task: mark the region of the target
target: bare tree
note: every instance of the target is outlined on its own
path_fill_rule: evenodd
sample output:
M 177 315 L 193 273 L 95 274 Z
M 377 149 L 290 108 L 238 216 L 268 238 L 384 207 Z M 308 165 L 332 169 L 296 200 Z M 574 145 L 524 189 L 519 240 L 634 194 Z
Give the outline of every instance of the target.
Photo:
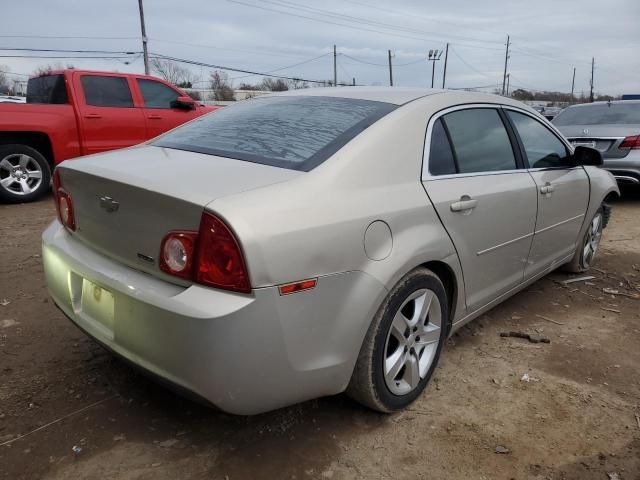
M 157 58 L 153 58 L 151 61 L 151 68 L 156 74 L 171 84 L 184 88 L 190 88 L 195 81 L 196 77 L 190 70 L 181 66 L 174 61 Z
M 261 83 L 261 89 L 269 91 L 285 91 L 289 90 L 289 85 L 285 80 L 281 79 L 277 79 L 265 77 Z
M 0 65 L 0 93 L 1 93 L 9 89 L 9 82 L 7 74 L 10 73 L 9 67 L 6 65 Z
M 49 73 L 54 70 L 72 69 L 75 67 L 71 64 L 64 65 L 60 62 L 55 62 L 55 63 L 43 65 L 38 67 L 33 71 L 32 76 L 38 76 L 45 75 Z
M 210 74 L 210 85 L 212 90 L 214 90 L 214 96 L 215 100 L 224 101 L 231 101 L 235 100 L 234 90 L 233 89 L 227 73 L 216 70 Z
M 295 90 L 298 89 L 302 89 L 309 88 L 309 86 L 308 82 L 303 80 L 297 79 L 291 79 L 293 80 L 289 80 L 288 85 L 289 83 L 289 89 Z

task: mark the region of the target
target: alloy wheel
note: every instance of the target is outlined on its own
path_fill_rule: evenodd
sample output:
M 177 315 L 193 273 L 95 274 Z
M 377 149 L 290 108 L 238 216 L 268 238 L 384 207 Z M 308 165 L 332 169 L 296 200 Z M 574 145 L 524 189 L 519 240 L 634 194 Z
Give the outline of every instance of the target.
M 592 220 L 588 228 L 585 238 L 582 254 L 582 265 L 585 269 L 589 267 L 593 261 L 601 240 L 603 224 L 602 223 L 602 217 L 601 213 L 597 213 Z
M 36 191 L 41 186 L 43 175 L 42 169 L 37 161 L 29 155 L 23 154 L 10 154 L 0 160 L 0 186 L 7 191 L 14 195 L 27 195 Z
M 384 376 L 386 385 L 394 395 L 405 395 L 417 388 L 421 380 L 425 378 L 435 357 L 440 339 L 442 324 L 442 316 L 440 303 L 435 293 L 428 289 L 421 289 L 414 292 L 406 298 L 394 316 L 386 340 L 384 353 Z

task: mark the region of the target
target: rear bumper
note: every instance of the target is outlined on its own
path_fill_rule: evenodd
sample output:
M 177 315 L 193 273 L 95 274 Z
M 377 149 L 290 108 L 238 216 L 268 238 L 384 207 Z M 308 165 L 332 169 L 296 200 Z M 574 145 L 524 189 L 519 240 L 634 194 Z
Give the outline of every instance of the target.
M 640 150 L 632 150 L 625 158 L 609 159 L 605 158 L 603 167 L 612 173 L 620 185 L 621 184 L 628 184 L 640 186 Z
M 382 284 L 363 272 L 350 272 L 322 277 L 314 290 L 281 297 L 276 287 L 255 289 L 249 296 L 194 285 L 189 287 L 177 286 L 120 264 L 86 247 L 54 221 L 43 234 L 43 260 L 47 284 L 52 298 L 66 316 L 89 335 L 119 355 L 156 376 L 193 393 L 225 411 L 237 414 L 254 414 L 313 398 L 338 393 L 346 388 L 368 325 L 386 292 Z

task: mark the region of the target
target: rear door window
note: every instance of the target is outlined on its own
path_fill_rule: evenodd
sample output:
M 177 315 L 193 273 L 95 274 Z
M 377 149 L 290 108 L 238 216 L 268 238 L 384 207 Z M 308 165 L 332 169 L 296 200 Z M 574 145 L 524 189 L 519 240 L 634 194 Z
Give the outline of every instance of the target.
M 83 75 L 81 81 L 85 96 L 85 100 L 87 105 L 102 107 L 108 107 L 131 108 L 134 106 L 132 96 L 126 77 L 111 76 Z
M 162 83 L 156 81 L 144 79 L 138 79 L 137 82 L 143 97 L 145 108 L 158 108 L 167 109 L 172 108 L 172 103 L 177 99 L 179 95 L 177 91 Z
M 287 95 L 247 100 L 211 113 L 170 132 L 152 143 L 158 146 L 204 153 L 296 170 L 308 171 L 323 162 L 370 125 L 397 107 L 389 103 L 348 98 L 313 96 L 303 95 L 299 96 Z
M 68 99 L 64 76 L 63 74 L 54 74 L 52 75 L 45 75 L 29 79 L 27 86 L 27 96 L 26 103 L 49 104 L 64 104 L 68 103 Z
M 458 173 L 471 173 L 513 170 L 517 168 L 516 160 L 511 143 L 503 122 L 497 110 L 490 108 L 472 108 L 452 112 L 443 116 L 442 119 L 451 139 L 453 152 L 458 168 Z
M 429 173 L 432 175 L 440 175 L 453 174 L 457 173 L 455 161 L 449 140 L 441 119 L 437 119 L 433 126 L 429 157 Z

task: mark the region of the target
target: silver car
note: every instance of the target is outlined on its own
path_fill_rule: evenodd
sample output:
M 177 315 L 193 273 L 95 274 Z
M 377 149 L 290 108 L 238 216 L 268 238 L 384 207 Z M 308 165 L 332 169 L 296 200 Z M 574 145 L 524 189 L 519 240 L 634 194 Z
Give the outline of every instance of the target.
M 249 100 L 199 118 L 141 146 L 61 163 L 53 177 L 59 216 L 43 233 L 43 259 L 49 291 L 57 306 L 80 328 L 110 350 L 148 371 L 232 414 L 252 414 L 343 391 L 364 404 L 383 413 L 399 410 L 411 403 L 427 385 L 449 334 L 558 266 L 582 272 L 592 264 L 609 212 L 605 200 L 619 193 L 614 177 L 596 166 L 602 161 L 598 152 L 584 147 L 574 149 L 539 113 L 511 99 L 474 93 L 415 89 L 353 87 L 303 90 Z
M 573 106 L 566 109 L 552 120 L 555 126 L 575 145 L 582 145 L 598 149 L 602 154 L 604 161 L 604 168 L 612 172 L 619 183 L 640 186 L 640 100 L 626 100 L 622 101 L 598 102 Z

